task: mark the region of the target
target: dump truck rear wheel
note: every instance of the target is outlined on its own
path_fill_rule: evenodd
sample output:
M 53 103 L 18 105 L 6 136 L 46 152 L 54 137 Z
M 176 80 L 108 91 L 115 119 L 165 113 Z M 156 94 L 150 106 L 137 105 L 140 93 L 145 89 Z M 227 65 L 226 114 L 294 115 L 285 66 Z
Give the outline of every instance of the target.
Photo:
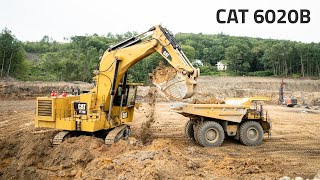
M 194 131 L 193 125 L 194 125 L 192 121 L 188 121 L 185 128 L 185 132 L 187 139 L 193 142 L 195 142 Z
M 225 133 L 222 127 L 219 123 L 212 121 L 208 121 L 201 124 L 199 125 L 197 129 L 197 133 L 195 133 L 197 141 L 201 146 L 208 147 L 216 147 L 220 146 L 223 142 L 225 137 Z
M 254 121 L 247 121 L 240 126 L 240 139 L 241 143 L 247 146 L 255 146 L 260 145 L 263 139 L 263 130 L 261 126 L 258 122 Z
M 198 143 L 199 143 L 198 136 L 199 128 L 201 124 L 199 123 L 198 123 L 193 126 L 194 130 L 194 134 L 195 142 Z

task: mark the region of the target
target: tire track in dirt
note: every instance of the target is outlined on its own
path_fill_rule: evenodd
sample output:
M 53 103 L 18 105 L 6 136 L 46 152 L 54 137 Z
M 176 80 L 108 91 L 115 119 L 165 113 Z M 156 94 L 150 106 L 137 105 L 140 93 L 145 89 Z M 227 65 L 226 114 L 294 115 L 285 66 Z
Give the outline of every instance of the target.
M 34 128 L 34 124 L 33 123 L 34 119 L 35 105 L 35 101 L 33 100 L 29 100 L 27 101 L 1 101 L 0 110 L 1 115 L 0 118 L 0 132 L 6 132 L 4 133 L 0 133 L 0 139 L 4 138 L 9 137 L 13 134 L 19 131 L 25 131 L 25 130 Z
M 242 163 L 239 159 L 243 159 L 243 162 L 255 162 L 257 166 L 265 161 L 265 159 L 272 160 L 268 163 L 278 168 L 279 167 L 278 171 L 285 175 L 298 175 L 307 178 L 312 178 L 320 169 L 320 142 L 315 134 L 317 133 L 316 128 L 320 125 L 320 121 L 317 120 L 317 115 L 312 113 L 306 114 L 301 114 L 301 110 L 294 110 L 279 106 L 268 106 L 269 112 L 272 116 L 273 120 L 273 135 L 270 139 L 265 136 L 265 138 L 261 146 L 255 147 L 248 147 L 244 146 L 237 141 L 231 138 L 227 138 L 222 146 L 217 148 L 204 148 L 186 140 L 184 136 L 184 125 L 187 119 L 180 115 L 169 112 L 170 103 L 157 103 L 155 117 L 155 122 L 152 126 L 154 137 L 161 138 L 167 138 L 171 139 L 174 145 L 183 148 L 188 155 L 188 148 L 195 148 L 197 152 L 193 152 L 192 155 L 201 161 L 204 159 L 212 159 L 218 161 L 226 157 L 234 159 L 238 163 Z M 299 134 L 295 132 L 299 130 Z

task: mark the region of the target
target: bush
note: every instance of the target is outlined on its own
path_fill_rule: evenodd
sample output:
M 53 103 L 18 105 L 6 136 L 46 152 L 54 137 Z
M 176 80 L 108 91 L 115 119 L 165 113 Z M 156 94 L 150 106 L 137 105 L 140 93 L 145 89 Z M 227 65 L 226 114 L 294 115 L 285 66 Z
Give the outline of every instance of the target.
M 201 65 L 200 70 L 201 75 L 217 75 L 220 73 L 218 72 L 217 71 L 217 70 L 215 66 L 202 66 Z
M 24 60 L 21 63 L 16 65 L 17 66 L 16 69 L 18 69 L 11 74 L 16 78 L 20 80 L 23 80 L 24 81 L 29 79 L 29 74 L 31 71 L 31 66 L 29 62 Z
M 253 72 L 249 72 L 248 75 L 250 76 L 254 76 L 263 77 L 272 76 L 273 74 L 273 72 L 271 71 L 257 71 Z
M 298 74 L 296 73 L 291 75 L 293 76 L 291 77 L 296 78 L 300 78 L 301 76 L 301 74 Z
M 271 71 L 257 71 L 255 72 L 256 76 L 264 77 L 267 76 L 272 76 L 273 74 L 273 72 Z
M 235 75 L 238 76 L 249 76 L 249 73 L 248 72 L 240 71 L 236 73 L 231 73 L 234 77 Z

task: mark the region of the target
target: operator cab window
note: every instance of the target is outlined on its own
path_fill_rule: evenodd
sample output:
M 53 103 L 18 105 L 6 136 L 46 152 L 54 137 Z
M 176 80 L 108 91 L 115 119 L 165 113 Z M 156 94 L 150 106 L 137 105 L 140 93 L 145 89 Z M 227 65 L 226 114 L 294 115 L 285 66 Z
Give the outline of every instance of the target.
M 124 95 L 123 102 L 123 106 L 131 106 L 135 104 L 136 97 L 137 91 L 137 86 L 127 85 L 126 87 L 126 91 Z M 118 87 L 118 88 L 113 101 L 114 106 L 120 106 L 121 100 L 121 87 Z

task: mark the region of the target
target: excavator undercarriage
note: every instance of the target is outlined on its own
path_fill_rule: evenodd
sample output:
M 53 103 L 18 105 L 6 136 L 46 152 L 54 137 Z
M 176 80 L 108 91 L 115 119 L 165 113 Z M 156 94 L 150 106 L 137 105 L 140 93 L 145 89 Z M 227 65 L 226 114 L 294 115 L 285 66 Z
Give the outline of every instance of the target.
M 130 126 L 124 124 L 124 125 L 119 126 L 109 130 L 103 130 L 93 133 L 88 133 L 76 131 L 62 131 L 55 135 L 53 139 L 52 140 L 52 145 L 55 146 L 59 145 L 67 139 L 72 137 L 76 137 L 82 135 L 86 135 L 98 137 L 102 138 L 105 140 L 105 144 L 109 146 L 117 142 L 121 139 L 126 139 L 130 136 L 131 132 Z

